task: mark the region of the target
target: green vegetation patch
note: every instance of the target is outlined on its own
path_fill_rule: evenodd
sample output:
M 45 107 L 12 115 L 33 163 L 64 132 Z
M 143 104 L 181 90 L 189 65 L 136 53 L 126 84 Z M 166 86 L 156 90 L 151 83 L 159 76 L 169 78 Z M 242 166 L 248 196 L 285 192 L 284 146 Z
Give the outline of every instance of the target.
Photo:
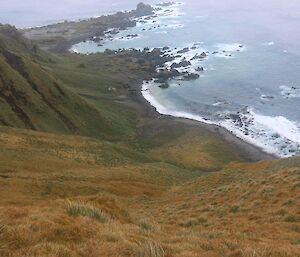
M 70 216 L 77 217 L 81 216 L 88 217 L 92 219 L 96 220 L 103 223 L 108 223 L 111 218 L 104 212 L 100 209 L 96 207 L 89 204 L 86 204 L 81 202 L 77 202 L 67 201 L 65 206 L 67 214 Z

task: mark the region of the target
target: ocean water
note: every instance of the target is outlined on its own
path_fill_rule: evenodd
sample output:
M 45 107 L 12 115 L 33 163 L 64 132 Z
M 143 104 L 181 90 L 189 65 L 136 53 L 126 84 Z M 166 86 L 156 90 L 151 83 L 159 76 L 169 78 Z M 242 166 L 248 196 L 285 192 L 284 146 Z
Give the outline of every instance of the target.
M 262 148 L 266 151 L 281 157 L 286 157 L 300 154 L 300 47 L 297 43 L 300 33 L 299 29 L 300 21 L 294 6 L 288 6 L 284 11 L 282 4 L 271 1 L 256 6 L 239 5 L 237 1 L 230 1 L 224 4 L 218 2 L 204 5 L 191 1 L 182 3 L 178 3 L 170 7 L 165 7 L 157 12 L 158 17 L 151 20 L 144 19 L 140 20 L 137 27 L 122 32 L 99 44 L 89 41 L 73 46 L 72 51 L 83 53 L 92 53 L 107 49 L 157 47 L 170 46 L 169 54 L 174 56 L 178 55 L 177 51 L 189 46 L 189 51 L 179 55 L 175 62 L 179 62 L 184 58 L 189 61 L 197 54 L 204 52 L 208 53 L 207 59 L 193 60 L 191 66 L 181 70 L 200 74 L 200 79 L 190 81 L 183 81 L 177 78 L 170 81 L 169 89 L 162 89 L 153 81 L 143 84 L 143 95 L 160 113 L 197 120 L 219 125 L 226 128 L 245 140 Z M 204 71 L 197 72 L 196 67 L 203 67 Z M 286 33 L 285 28 L 288 29 L 288 38 L 281 35 Z M 138 35 L 133 38 L 126 35 Z M 169 67 L 172 63 L 167 63 L 165 67 Z
M 15 26 L 19 28 L 41 26 L 64 21 L 65 20 L 75 20 L 88 18 L 105 14 L 114 13 L 118 11 L 134 9 L 138 2 L 135 0 L 65 0 L 25 0 L 27 1 L 19 0 L 0 0 L 0 23 L 7 23 Z M 156 1 L 152 1 L 153 4 Z
M 181 70 L 200 74 L 200 78 L 192 81 L 183 81 L 179 78 L 169 81 L 170 87 L 162 90 L 155 81 L 145 82 L 143 86 L 143 95 L 160 113 L 197 120 L 222 126 L 243 139 L 281 157 L 300 155 L 300 5 L 298 0 L 283 1 L 275 0 L 249 0 L 245 1 L 231 0 L 217 0 L 205 1 L 183 0 L 185 1 L 157 11 L 157 17 L 149 20 L 145 17 L 139 20 L 137 27 L 118 33 L 100 43 L 88 41 L 73 46 L 71 51 L 85 54 L 104 51 L 106 49 L 157 47 L 170 46 L 169 55 L 177 56 L 176 63 L 184 58 L 191 61 L 191 66 Z M 52 20 L 85 18 L 99 14 L 134 8 L 137 2 L 132 0 L 119 2 L 89 0 L 85 1 L 69 0 L 60 1 L 61 11 L 51 9 L 47 15 L 39 15 L 43 12 L 34 9 L 40 18 L 26 19 L 21 15 L 15 22 L 22 26 L 31 26 L 42 25 Z M 207 51 L 207 58 L 191 60 L 197 54 Z M 190 48 L 188 52 L 179 55 L 177 51 L 186 47 Z M 58 0 L 47 0 L 43 5 L 52 3 Z M 199 67 L 203 67 L 205 71 L 195 71 Z M 149 1 L 154 5 L 160 1 Z M 173 63 L 165 63 L 168 68 Z M 7 17 L 13 17 L 8 13 Z

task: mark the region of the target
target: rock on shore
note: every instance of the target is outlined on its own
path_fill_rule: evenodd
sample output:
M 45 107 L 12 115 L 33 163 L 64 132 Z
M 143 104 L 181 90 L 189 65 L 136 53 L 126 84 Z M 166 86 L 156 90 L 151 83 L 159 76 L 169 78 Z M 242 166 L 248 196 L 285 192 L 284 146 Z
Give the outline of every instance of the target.
M 154 9 L 149 5 L 145 4 L 141 2 L 137 5 L 137 9 L 135 11 L 135 15 L 136 17 L 140 17 L 144 16 L 153 15 L 154 13 Z

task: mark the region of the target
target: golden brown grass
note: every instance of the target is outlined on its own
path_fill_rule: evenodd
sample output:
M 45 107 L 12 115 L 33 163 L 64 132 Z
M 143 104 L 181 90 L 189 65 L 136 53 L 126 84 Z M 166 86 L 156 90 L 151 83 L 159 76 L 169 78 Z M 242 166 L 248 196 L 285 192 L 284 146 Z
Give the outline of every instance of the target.
M 300 249 L 300 167 L 298 158 L 281 161 L 264 161 L 256 163 L 232 163 L 225 165 L 218 171 L 204 176 L 173 165 L 142 158 L 136 159 L 118 151 L 111 144 L 86 138 L 57 136 L 40 133 L 1 129 L 0 137 L 0 256 L 7 257 L 162 257 L 290 257 L 299 257 Z M 96 157 L 104 152 L 110 154 L 111 159 Z
M 211 133 L 202 131 L 196 128 L 185 131 L 185 132 L 181 135 L 163 144 L 153 148 L 149 151 L 151 157 L 161 160 L 166 160 L 172 163 L 186 167 L 190 169 L 206 170 L 211 171 L 216 170 L 221 168 L 231 160 L 239 160 L 238 153 L 233 150 L 229 144 L 218 139 Z
M 68 200 L 65 205 L 67 205 L 65 207 L 66 211 L 69 216 L 80 217 L 78 216 L 88 217 L 92 219 L 96 220 L 103 223 L 109 222 L 110 218 L 107 214 L 100 209 L 92 205 L 83 203 L 81 202 L 76 202 Z

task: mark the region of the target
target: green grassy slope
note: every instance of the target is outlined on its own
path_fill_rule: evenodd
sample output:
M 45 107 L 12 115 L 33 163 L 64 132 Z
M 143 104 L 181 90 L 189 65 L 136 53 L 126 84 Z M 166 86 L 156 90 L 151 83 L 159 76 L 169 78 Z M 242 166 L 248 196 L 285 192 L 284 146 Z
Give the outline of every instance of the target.
M 98 109 L 93 106 L 76 94 L 66 89 L 64 84 L 55 78 L 45 69 L 39 63 L 55 63 L 58 58 L 48 53 L 41 51 L 35 46 L 21 37 L 18 31 L 9 26 L 0 26 L 0 33 L 0 124 L 15 127 L 26 128 L 41 131 L 63 133 L 69 133 L 103 138 L 114 139 L 121 137 L 129 131 L 123 133 L 122 126 L 114 126 L 113 122 L 119 118 L 115 117 L 117 112 L 111 104 L 105 108 Z M 66 73 L 66 76 L 76 76 L 76 71 L 71 74 Z M 84 84 L 81 78 L 78 82 Z M 89 84 L 89 79 L 84 82 Z M 76 81 L 75 77 L 72 81 Z

